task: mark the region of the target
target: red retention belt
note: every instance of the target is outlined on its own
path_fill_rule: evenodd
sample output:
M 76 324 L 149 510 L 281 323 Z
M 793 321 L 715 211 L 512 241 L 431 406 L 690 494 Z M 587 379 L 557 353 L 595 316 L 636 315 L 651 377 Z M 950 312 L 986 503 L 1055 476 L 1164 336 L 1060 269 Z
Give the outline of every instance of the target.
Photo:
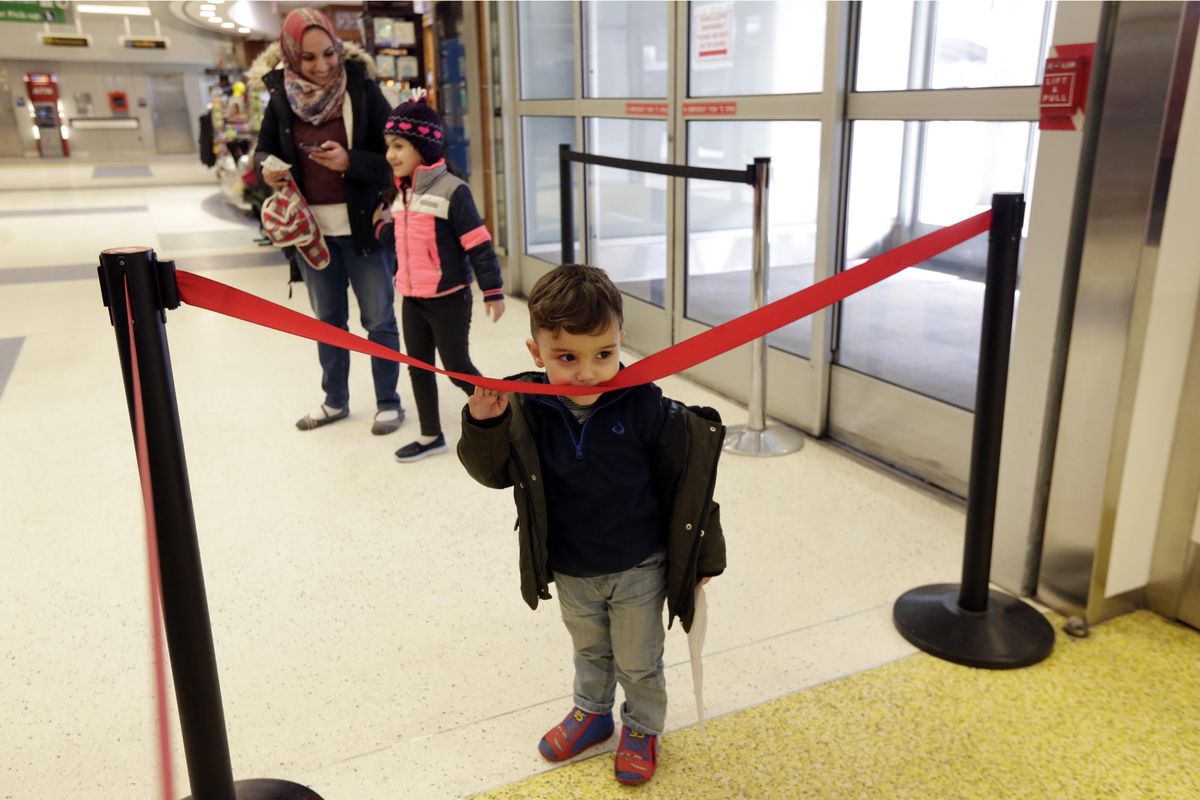
M 811 286 L 637 361 L 619 372 L 612 380 L 594 387 L 541 384 L 470 375 L 444 370 L 235 288 L 182 270 L 176 272 L 181 301 L 294 335 L 450 376 L 488 389 L 535 394 L 560 395 L 595 394 L 596 389 L 617 389 L 655 381 L 688 369 L 840 301 L 908 267 L 920 263 L 989 229 L 992 214 L 989 210 L 905 244 Z

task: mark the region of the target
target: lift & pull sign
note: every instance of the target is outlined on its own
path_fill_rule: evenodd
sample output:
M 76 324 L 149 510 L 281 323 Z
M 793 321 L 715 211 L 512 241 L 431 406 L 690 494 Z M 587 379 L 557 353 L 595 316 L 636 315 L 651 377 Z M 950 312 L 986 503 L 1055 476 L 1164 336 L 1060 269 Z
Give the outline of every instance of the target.
M 1090 44 L 1060 45 L 1051 49 L 1052 55 L 1046 61 L 1040 100 L 1039 130 L 1079 130 L 1083 123 L 1095 44 Z

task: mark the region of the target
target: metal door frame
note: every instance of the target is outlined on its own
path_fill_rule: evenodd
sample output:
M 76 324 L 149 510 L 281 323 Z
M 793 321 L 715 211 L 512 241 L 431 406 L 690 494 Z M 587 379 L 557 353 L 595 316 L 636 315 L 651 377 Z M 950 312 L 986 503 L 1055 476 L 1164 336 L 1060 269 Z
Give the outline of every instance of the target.
M 817 436 L 828 435 L 959 495 L 965 495 L 973 413 L 836 364 L 838 307 L 813 314 L 809 359 L 768 347 L 767 414 Z M 908 91 L 851 92 L 857 53 L 857 3 L 826 6 L 825 59 L 822 92 L 806 94 L 715 97 L 702 100 L 737 102 L 737 113 L 722 120 L 803 120 L 821 123 L 819 184 L 814 283 L 841 269 L 852 124 L 861 120 L 941 121 L 946 120 L 1036 122 L 1040 86 Z M 711 326 L 684 317 L 686 269 L 686 191 L 680 180 L 669 181 L 667 204 L 668 262 L 665 311 L 626 294 L 626 330 L 632 349 L 651 353 L 706 330 Z M 524 181 L 520 120 L 526 116 L 571 116 L 575 127 L 575 149 L 587 150 L 584 121 L 589 117 L 644 119 L 625 113 L 626 99 L 583 98 L 582 2 L 573 2 L 572 9 L 574 64 L 574 98 L 558 100 L 520 100 L 517 4 L 506 4 L 504 15 L 511 43 L 507 56 L 514 97 L 506 106 L 514 179 Z M 687 123 L 695 118 L 681 113 L 688 91 L 690 3 L 668 4 L 668 153 L 672 163 L 684 163 L 687 152 Z M 688 378 L 743 403 L 748 400 L 749 350 L 746 346 L 686 372 Z M 510 206 L 510 262 L 517 265 L 514 289 L 524 293 L 554 265 L 524 252 L 524 184 Z M 575 213 L 585 262 L 590 260 L 584 181 L 575 173 Z

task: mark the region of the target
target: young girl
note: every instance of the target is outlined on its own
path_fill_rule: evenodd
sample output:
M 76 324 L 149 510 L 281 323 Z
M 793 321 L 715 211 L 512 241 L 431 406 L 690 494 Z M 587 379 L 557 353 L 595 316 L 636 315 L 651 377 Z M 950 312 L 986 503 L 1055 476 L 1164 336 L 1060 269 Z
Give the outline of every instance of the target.
M 495 323 L 505 311 L 501 274 L 489 233 L 478 214 L 468 185 L 450 173 L 443 157 L 444 133 L 440 118 L 419 92 L 392 111 L 385 124 L 386 158 L 393 171 L 395 190 L 384 194 L 384 205 L 375 213 L 376 235 L 382 247 L 394 247 L 397 256 L 396 291 L 403 296 L 401 328 L 407 354 L 432 365 L 436 349 L 446 370 L 479 376 L 467 352 L 472 302 L 471 285 L 473 273 L 478 279 L 487 312 Z M 435 374 L 424 369 L 408 368 L 420 422 L 420 438 L 397 450 L 394 457 L 401 462 L 415 461 L 448 450 L 440 424 Z M 475 387 L 461 380 L 452 381 L 469 396 Z

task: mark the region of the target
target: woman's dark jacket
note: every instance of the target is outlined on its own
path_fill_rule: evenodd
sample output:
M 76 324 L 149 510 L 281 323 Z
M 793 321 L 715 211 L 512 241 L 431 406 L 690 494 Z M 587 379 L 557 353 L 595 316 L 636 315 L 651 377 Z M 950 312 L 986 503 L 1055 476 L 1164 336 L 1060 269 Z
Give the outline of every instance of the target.
M 669 626 L 678 616 L 685 631 L 690 629 L 693 617 L 694 587 L 700 578 L 720 574 L 726 568 L 725 547 L 718 506 L 713 497 L 718 462 L 724 439 L 724 428 L 716 411 L 710 408 L 690 407 L 663 398 L 665 421 L 651 455 L 655 489 L 662 502 L 667 558 L 667 598 Z M 551 599 L 548 589 L 552 577 L 548 562 L 548 517 L 541 462 L 529 415 L 533 400 L 524 394 L 508 394 L 509 407 L 501 417 L 481 422 L 474 420 L 465 405 L 458 454 L 470 475 L 483 485 L 493 488 L 513 487 L 517 513 L 521 591 L 527 604 L 536 609 L 539 599 Z M 530 379 L 528 372 L 515 379 Z
M 348 149 L 349 166 L 344 175 L 348 212 L 355 249 L 364 255 L 378 249 L 372 226 L 372 216 L 380 201 L 380 194 L 392 185 L 392 171 L 385 158 L 386 146 L 383 136 L 383 129 L 391 108 L 375 81 L 367 78 L 365 65 L 359 61 L 348 59 L 343 63 L 347 73 L 347 93 L 350 98 L 353 117 L 352 140 Z M 270 93 L 270 100 L 264 114 L 255 155 L 255 166 L 261 172 L 262 161 L 272 154 L 294 166 L 302 156 L 298 152 L 292 134 L 293 114 L 283 84 L 283 70 L 275 68 L 261 78 Z M 299 169 L 293 169 L 292 173 L 303 195 L 304 189 Z

